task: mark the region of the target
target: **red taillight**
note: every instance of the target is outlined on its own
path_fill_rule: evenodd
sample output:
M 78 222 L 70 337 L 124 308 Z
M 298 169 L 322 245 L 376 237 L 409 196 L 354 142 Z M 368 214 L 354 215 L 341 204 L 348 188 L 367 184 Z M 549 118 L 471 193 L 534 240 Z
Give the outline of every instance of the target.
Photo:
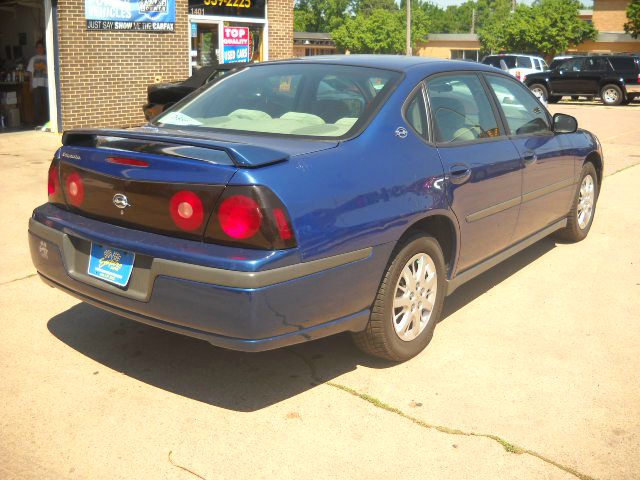
M 224 192 L 218 200 L 217 204 L 207 228 L 205 236 L 205 241 L 242 247 L 272 250 L 296 247 L 295 235 L 287 211 L 282 202 L 268 187 L 251 185 L 253 186 L 227 186 Z
M 56 164 L 51 164 L 48 174 L 48 195 L 50 198 L 55 196 L 59 191 L 59 170 Z
M 204 218 L 204 210 L 202 201 L 198 195 L 191 191 L 183 190 L 174 194 L 170 200 L 169 207 L 170 214 L 173 221 L 176 225 L 183 230 L 191 232 L 197 229 L 202 225 Z
M 280 238 L 285 241 L 292 239 L 293 235 L 289 224 L 285 214 L 283 210 L 279 208 L 273 209 L 273 213 Z
M 149 167 L 149 162 L 142 160 L 130 158 L 120 157 L 109 157 L 105 160 L 110 163 L 122 165 L 141 167 Z
M 84 200 L 84 183 L 81 176 L 78 172 L 72 172 L 66 176 L 65 184 L 66 190 L 66 197 L 68 202 L 75 207 L 80 207 Z
M 234 239 L 246 239 L 254 236 L 258 231 L 262 223 L 262 216 L 258 203 L 250 197 L 243 195 L 234 195 L 225 199 L 220 205 L 218 212 L 218 220 L 223 232 L 230 237 Z

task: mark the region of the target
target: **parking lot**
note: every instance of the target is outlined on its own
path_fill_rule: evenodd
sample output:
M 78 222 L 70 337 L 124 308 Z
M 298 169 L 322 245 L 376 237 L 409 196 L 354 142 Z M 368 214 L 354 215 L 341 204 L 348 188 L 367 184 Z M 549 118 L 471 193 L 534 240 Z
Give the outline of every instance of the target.
M 640 229 L 640 103 L 622 107 L 606 107 L 594 102 L 562 102 L 549 108 L 576 116 L 580 125 L 599 135 L 605 154 L 605 178 L 593 227 L 586 241 L 568 246 L 547 238 L 458 289 L 446 302 L 445 314 L 428 349 L 414 359 L 399 365 L 372 359 L 358 352 L 345 335 L 256 355 L 217 349 L 204 342 L 165 332 L 95 309 L 43 284 L 33 270 L 26 242 L 27 220 L 33 208 L 46 201 L 46 175 L 51 155 L 61 140 L 58 135 L 35 132 L 0 134 L 1 190 L 3 194 L 0 285 L 0 397 L 0 478 L 157 479 L 283 478 L 550 479 L 639 479 L 640 475 Z

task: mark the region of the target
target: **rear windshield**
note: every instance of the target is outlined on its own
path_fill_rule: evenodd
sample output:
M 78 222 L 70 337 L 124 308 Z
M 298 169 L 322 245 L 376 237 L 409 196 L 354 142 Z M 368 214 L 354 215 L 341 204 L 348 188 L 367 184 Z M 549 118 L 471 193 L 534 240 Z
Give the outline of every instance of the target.
M 313 64 L 280 64 L 250 67 L 222 79 L 196 96 L 180 103 L 156 119 L 155 124 L 163 126 L 177 126 L 190 129 L 210 129 L 240 132 L 277 134 L 312 137 L 335 138 L 347 136 L 364 126 L 402 75 L 398 72 L 361 67 Z
M 493 55 L 491 56 L 487 56 L 482 63 L 493 66 L 497 68 L 501 68 L 501 64 L 500 61 L 503 60 L 506 65 L 508 69 L 517 68 L 533 68 L 531 60 L 529 57 L 512 55 Z

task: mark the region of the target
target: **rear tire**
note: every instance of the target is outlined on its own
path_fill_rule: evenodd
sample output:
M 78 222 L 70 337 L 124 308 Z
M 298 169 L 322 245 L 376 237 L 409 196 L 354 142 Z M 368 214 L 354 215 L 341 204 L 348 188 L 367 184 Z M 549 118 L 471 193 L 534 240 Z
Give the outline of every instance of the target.
M 571 96 L 571 100 L 573 101 L 577 101 L 579 100 L 579 96 Z
M 615 106 L 619 105 L 623 102 L 624 98 L 623 92 L 618 85 L 610 84 L 603 87 L 600 94 L 603 104 L 610 106 Z
M 352 334 L 356 346 L 365 353 L 392 361 L 406 361 L 419 353 L 429 344 L 442 310 L 446 287 L 446 269 L 441 247 L 434 238 L 426 236 L 415 236 L 408 239 L 398 251 L 385 273 L 373 304 L 369 321 L 364 331 Z
M 588 162 L 583 165 L 581 177 L 575 195 L 571 210 L 568 216 L 568 222 L 565 228 L 557 232 L 557 237 L 562 240 L 573 243 L 583 240 L 589 233 L 595 214 L 597 200 L 599 192 L 598 179 L 594 165 Z
M 551 96 L 547 98 L 548 103 L 554 104 L 559 102 L 562 98 L 562 96 Z

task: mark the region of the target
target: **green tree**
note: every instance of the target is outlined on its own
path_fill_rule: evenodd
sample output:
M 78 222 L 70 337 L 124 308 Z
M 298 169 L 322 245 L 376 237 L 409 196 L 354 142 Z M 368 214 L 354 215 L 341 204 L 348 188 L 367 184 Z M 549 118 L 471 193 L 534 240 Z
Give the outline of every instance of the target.
M 626 13 L 628 21 L 625 23 L 624 28 L 625 32 L 631 35 L 632 37 L 637 39 L 640 35 L 640 0 L 632 0 L 632 1 L 627 8 Z
M 591 39 L 595 39 L 597 32 L 593 26 L 579 18 L 578 13 L 581 4 L 576 0 L 536 0 L 531 6 L 519 5 L 514 13 L 495 19 L 479 31 L 479 35 L 482 46 L 487 51 L 536 52 L 550 57 L 558 53 L 566 51 L 570 47 Z
M 401 10 L 375 9 L 368 15 L 358 15 L 347 18 L 343 24 L 332 31 L 332 37 L 339 49 L 353 53 L 400 54 L 405 52 L 406 32 L 406 23 L 405 12 Z M 412 16 L 412 44 L 423 40 L 428 32 L 428 21 L 423 10 L 417 9 Z
M 351 0 L 299 0 L 294 7 L 294 31 L 303 32 L 328 32 L 342 24 L 346 18 L 347 12 L 351 7 Z
M 358 0 L 354 3 L 353 8 L 355 15 L 362 15 L 369 16 L 374 10 L 379 9 L 391 11 L 398 11 L 398 6 L 395 2 L 395 0 Z

